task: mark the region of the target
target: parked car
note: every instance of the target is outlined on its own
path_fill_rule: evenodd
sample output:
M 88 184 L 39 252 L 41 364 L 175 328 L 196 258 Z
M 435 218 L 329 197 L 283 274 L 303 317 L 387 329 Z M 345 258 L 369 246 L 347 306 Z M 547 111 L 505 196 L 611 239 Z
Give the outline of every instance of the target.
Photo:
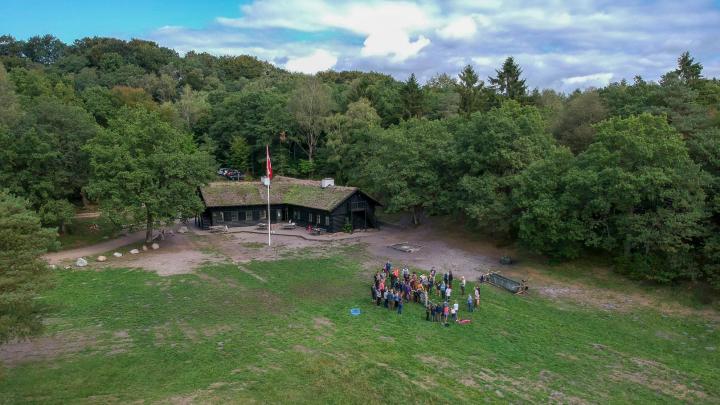
M 231 169 L 225 168 L 220 168 L 219 170 L 218 168 L 217 174 L 221 176 L 224 176 L 227 171 Z
M 243 180 L 245 176 L 246 175 L 242 172 L 237 170 L 231 169 L 227 171 L 226 171 L 224 175 L 227 178 L 231 180 L 237 180 L 235 181 Z

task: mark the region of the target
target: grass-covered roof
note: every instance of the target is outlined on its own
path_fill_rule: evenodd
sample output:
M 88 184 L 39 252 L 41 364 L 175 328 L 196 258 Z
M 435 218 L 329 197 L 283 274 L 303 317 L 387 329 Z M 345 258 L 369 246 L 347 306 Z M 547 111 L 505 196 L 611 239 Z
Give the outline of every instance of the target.
M 277 175 L 272 181 L 270 195 L 272 204 L 286 204 L 331 211 L 357 191 L 357 187 L 334 186 L 321 188 L 320 181 L 296 179 Z M 267 188 L 261 182 L 244 182 L 222 181 L 212 183 L 200 188 L 201 195 L 207 207 L 241 206 L 246 205 L 267 205 Z

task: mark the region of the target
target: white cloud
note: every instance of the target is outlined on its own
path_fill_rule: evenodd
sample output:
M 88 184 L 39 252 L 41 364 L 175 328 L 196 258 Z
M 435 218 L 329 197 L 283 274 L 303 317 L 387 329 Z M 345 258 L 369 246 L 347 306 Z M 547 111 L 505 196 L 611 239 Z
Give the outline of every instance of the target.
M 247 53 L 269 61 L 279 66 L 305 71 L 324 69 L 381 71 L 402 80 L 414 72 L 419 77 L 429 77 L 442 72 L 456 75 L 465 63 L 472 63 L 482 78 L 492 75 L 507 56 L 514 56 L 523 69 L 529 86 L 549 87 L 569 92 L 578 87 L 601 86 L 611 81 L 641 75 L 647 80 L 656 80 L 673 66 L 679 54 L 688 49 L 705 67 L 705 76 L 717 75 L 720 68 L 720 42 L 715 40 L 720 34 L 720 9 L 709 0 L 656 0 L 652 2 L 607 0 L 600 3 L 587 0 L 496 0 L 414 1 L 350 0 L 339 2 L 328 0 L 251 0 L 240 7 L 240 15 L 219 17 L 213 25 L 199 29 L 166 26 L 149 34 L 151 39 L 182 52 L 192 50 L 234 55 Z
M 437 31 L 440 37 L 446 39 L 468 39 L 473 37 L 477 31 L 477 27 L 475 22 L 472 17 L 466 16 L 452 20 L 449 24 Z
M 313 53 L 303 57 L 291 58 L 286 62 L 285 67 L 288 71 L 299 72 L 308 74 L 312 74 L 330 69 L 336 65 L 338 57 L 323 49 L 317 49 Z
M 562 79 L 562 82 L 567 85 L 585 85 L 589 84 L 594 85 L 599 85 L 603 86 L 608 84 L 613 77 L 613 73 L 598 73 L 581 76 L 577 76 L 565 78 Z

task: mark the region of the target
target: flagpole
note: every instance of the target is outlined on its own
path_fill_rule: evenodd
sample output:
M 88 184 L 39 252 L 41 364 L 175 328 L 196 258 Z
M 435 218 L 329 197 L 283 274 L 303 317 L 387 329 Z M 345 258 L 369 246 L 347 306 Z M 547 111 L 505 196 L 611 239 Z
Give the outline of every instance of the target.
M 269 151 L 269 145 L 266 145 L 266 177 L 265 179 L 267 183 L 267 188 L 268 210 L 267 215 L 268 237 L 268 246 L 271 246 L 271 220 L 270 197 L 270 184 L 272 176 L 272 171 L 270 158 Z
M 270 180 L 271 179 L 267 178 L 267 183 L 268 203 L 268 246 L 272 245 L 271 244 L 271 225 L 270 204 Z

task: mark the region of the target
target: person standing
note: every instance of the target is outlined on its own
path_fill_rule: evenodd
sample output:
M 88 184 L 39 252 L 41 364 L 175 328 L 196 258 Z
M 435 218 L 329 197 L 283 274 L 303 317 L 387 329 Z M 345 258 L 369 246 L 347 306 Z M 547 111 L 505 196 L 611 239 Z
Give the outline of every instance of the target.
M 430 305 L 426 304 L 426 321 L 430 321 L 430 317 L 431 309 Z
M 468 308 L 468 312 L 473 312 L 473 298 L 471 294 L 468 294 L 467 303 Z
M 475 289 L 475 308 L 478 308 L 479 310 L 480 302 L 480 286 L 476 286 Z
M 452 289 L 451 286 L 446 287 L 445 296 L 446 301 L 449 301 L 451 298 Z
M 452 286 L 453 279 L 453 275 L 452 271 L 449 271 L 448 276 L 448 282 L 449 286 Z
M 397 306 L 398 309 L 397 310 L 398 315 L 401 315 L 402 313 L 403 305 L 403 301 L 402 297 L 399 297 L 399 299 L 397 302 L 398 305 Z
M 443 282 L 440 286 L 441 299 L 442 297 L 443 301 L 445 298 L 445 294 L 447 287 L 445 282 Z
M 442 308 L 443 314 L 444 323 L 447 324 L 448 322 L 449 310 L 449 306 L 447 302 L 446 301 L 443 305 L 443 310 Z
M 461 295 L 464 296 L 465 294 L 466 280 L 464 276 L 462 276 L 461 279 L 460 283 L 461 291 Z
M 459 305 L 457 301 L 455 301 L 452 311 L 453 315 L 453 320 L 456 321 L 458 320 Z

